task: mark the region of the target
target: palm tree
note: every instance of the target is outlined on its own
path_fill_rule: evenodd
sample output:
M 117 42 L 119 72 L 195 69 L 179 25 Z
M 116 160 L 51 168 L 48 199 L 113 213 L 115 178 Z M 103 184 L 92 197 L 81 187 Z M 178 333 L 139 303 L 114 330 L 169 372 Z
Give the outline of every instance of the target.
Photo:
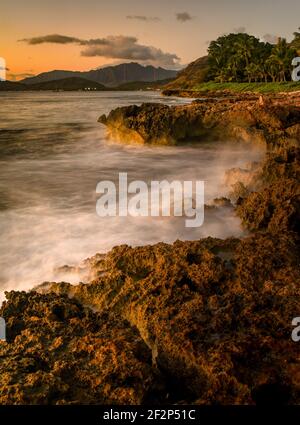
M 272 82 L 275 82 L 277 79 L 279 72 L 279 67 L 277 61 L 275 61 L 274 57 L 270 56 L 267 61 L 266 64 L 268 69 L 268 73 L 271 78 Z
M 261 75 L 261 71 L 259 65 L 254 63 L 250 63 L 246 68 L 246 72 L 248 76 L 248 82 L 251 83 L 253 79 L 256 83 L 259 78 L 260 80 Z
M 253 36 L 242 33 L 237 34 L 230 34 L 219 37 L 217 40 L 211 42 L 208 51 L 208 58 L 209 70 L 208 77 L 222 82 L 229 81 L 263 81 L 267 82 L 270 78 L 274 81 L 286 81 L 290 76 L 292 58 L 296 55 L 296 51 L 287 43 L 285 39 L 279 39 L 275 46 L 269 43 L 265 43 Z M 300 41 L 300 33 L 295 33 L 295 37 Z
M 296 31 L 296 32 L 293 33 L 294 37 L 294 38 L 290 44 L 291 47 L 296 49 L 298 54 L 300 54 L 300 32 Z M 297 29 L 300 31 L 300 27 Z
M 248 66 L 255 50 L 256 45 L 258 41 L 254 36 L 249 36 L 246 34 L 239 34 L 240 36 L 235 43 L 235 47 L 238 54 L 244 59 L 246 67 Z
M 291 66 L 291 62 L 296 53 L 294 49 L 290 48 L 285 38 L 279 38 L 277 43 L 272 50 L 272 52 L 269 58 L 269 63 L 272 68 L 272 73 L 277 68 L 278 77 L 279 81 L 286 81 L 286 77 L 289 72 L 290 75 Z M 273 81 L 273 76 L 272 79 Z

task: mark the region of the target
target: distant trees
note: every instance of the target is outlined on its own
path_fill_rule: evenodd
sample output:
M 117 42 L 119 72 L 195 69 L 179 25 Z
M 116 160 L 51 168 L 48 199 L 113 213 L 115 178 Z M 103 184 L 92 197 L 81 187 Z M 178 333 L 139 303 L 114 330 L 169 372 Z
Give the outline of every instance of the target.
M 293 44 L 289 45 L 284 38 L 279 38 L 276 45 L 260 41 L 259 38 L 243 33 L 220 36 L 217 40 L 211 42 L 208 49 L 208 62 L 209 66 L 208 79 L 213 79 L 220 82 L 231 82 L 286 81 L 291 79 L 291 61 L 297 54 L 296 50 Z M 295 40 L 299 40 L 300 47 L 300 33 L 294 33 Z
M 292 59 L 297 55 L 296 50 L 290 47 L 284 38 L 279 38 L 277 44 L 273 48 L 270 56 L 267 61 L 269 67 L 271 71 L 270 74 L 272 77 L 272 81 L 286 81 L 287 79 L 291 80 L 291 65 Z
M 293 33 L 294 37 L 294 38 L 291 43 L 291 47 L 296 49 L 299 57 L 300 53 L 300 26 L 298 29 L 299 31 Z

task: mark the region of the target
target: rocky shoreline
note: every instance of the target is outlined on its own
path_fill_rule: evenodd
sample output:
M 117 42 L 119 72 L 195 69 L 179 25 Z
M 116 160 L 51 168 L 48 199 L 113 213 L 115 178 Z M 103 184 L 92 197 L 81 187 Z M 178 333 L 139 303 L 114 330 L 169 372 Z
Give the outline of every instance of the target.
M 199 90 L 174 88 L 170 89 L 167 88 L 162 91 L 163 96 L 171 96 L 187 98 L 200 98 L 204 99 L 213 98 L 223 99 L 225 98 L 229 99 L 250 100 L 258 100 L 262 96 L 265 98 L 271 99 L 274 103 L 278 102 L 282 104 L 285 103 L 290 104 L 295 104 L 299 106 L 300 102 L 300 90 L 276 92 L 277 93 L 268 93 L 262 94 L 258 92 L 253 91 L 249 91 L 237 92 L 233 90 L 227 89 L 220 90 L 215 90 L 211 89 L 203 91 Z
M 242 239 L 230 238 L 225 240 L 210 238 L 189 242 L 176 241 L 173 245 L 163 243 L 133 248 L 126 245 L 116 247 L 106 254 L 98 254 L 84 262 L 80 269 L 85 282 L 75 286 L 65 282 L 46 282 L 30 292 L 8 292 L 0 312 L 7 322 L 7 342 L 0 343 L 0 404 L 7 404 L 217 404 L 300 404 L 300 368 L 299 345 L 291 340 L 292 318 L 299 316 L 300 278 L 299 243 L 300 203 L 299 174 L 300 106 L 295 102 L 279 101 L 271 97 L 241 98 L 204 98 L 189 105 L 172 107 L 154 104 L 118 108 L 100 119 L 114 135 L 118 134 L 123 141 L 134 138 L 139 143 L 170 144 L 228 139 L 234 142 L 257 143 L 266 150 L 265 158 L 243 182 L 236 178 L 232 198 L 236 210 L 249 234 Z
M 252 94 L 241 95 L 214 93 L 213 95 L 195 100 L 190 105 L 172 106 L 152 103 L 116 108 L 107 115 L 103 115 L 99 118 L 99 122 L 105 125 L 109 136 L 126 142 L 131 141 L 139 143 L 173 145 L 180 143 L 225 140 L 239 142 L 256 143 L 268 148 L 286 147 L 292 145 L 298 146 L 300 137 L 300 103 L 292 95 L 289 102 L 286 98 L 256 96 Z

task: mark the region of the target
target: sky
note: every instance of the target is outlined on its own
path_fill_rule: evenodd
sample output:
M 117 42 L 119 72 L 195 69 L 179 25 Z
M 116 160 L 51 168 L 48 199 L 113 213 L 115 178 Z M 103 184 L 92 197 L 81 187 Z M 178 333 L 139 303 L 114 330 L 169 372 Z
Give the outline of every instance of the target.
M 18 0 L 10 1 L 0 0 L 0 55 L 6 62 L 8 79 L 17 80 L 46 71 L 58 69 L 85 71 L 108 65 L 134 61 L 143 64 L 151 64 L 170 69 L 177 69 L 204 55 L 210 41 L 221 35 L 232 32 L 245 32 L 270 41 L 279 36 L 285 37 L 289 40 L 300 25 L 300 0 L 143 0 Z

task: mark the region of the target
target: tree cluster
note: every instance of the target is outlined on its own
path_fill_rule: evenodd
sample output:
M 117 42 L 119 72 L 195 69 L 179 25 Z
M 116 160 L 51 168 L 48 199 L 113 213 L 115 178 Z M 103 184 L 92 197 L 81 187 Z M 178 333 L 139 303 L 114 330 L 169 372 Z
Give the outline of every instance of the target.
M 275 82 L 291 81 L 292 60 L 297 54 L 297 46 L 300 45 L 300 33 L 294 33 L 294 39 L 290 44 L 283 38 L 278 38 L 277 43 L 273 44 L 261 41 L 254 36 L 243 33 L 232 34 L 221 36 L 216 40 L 211 42 L 208 49 L 208 58 L 209 68 L 208 79 L 220 82 L 266 82 L 270 81 Z

